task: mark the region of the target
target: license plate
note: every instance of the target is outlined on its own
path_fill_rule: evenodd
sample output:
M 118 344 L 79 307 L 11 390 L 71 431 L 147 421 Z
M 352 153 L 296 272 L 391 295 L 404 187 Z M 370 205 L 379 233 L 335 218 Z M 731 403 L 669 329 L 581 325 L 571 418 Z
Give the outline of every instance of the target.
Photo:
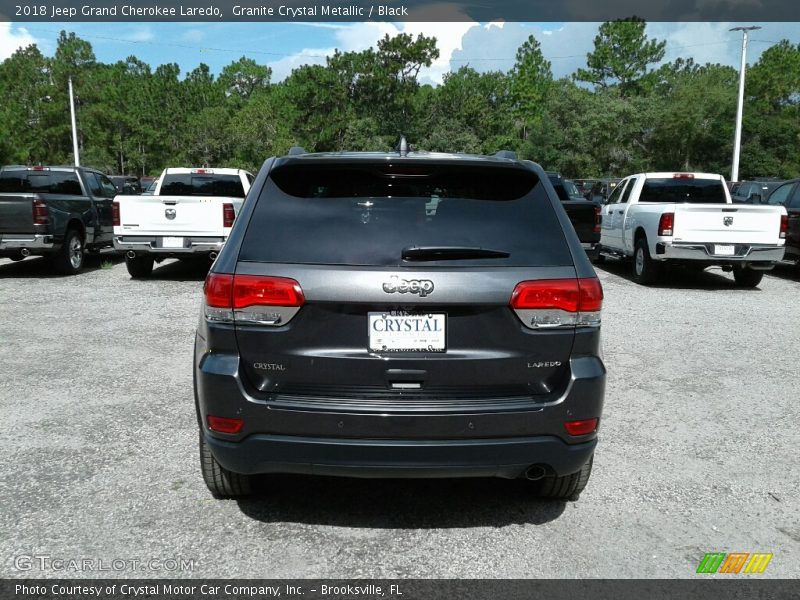
M 163 248 L 184 248 L 184 237 L 163 237 Z
M 727 256 L 731 256 L 735 255 L 735 245 L 714 245 L 714 254 L 717 255 Z
M 403 353 L 404 352 L 445 352 L 446 348 L 445 330 L 446 326 L 446 317 L 445 313 L 425 314 L 399 314 L 391 312 L 369 312 L 368 316 L 369 330 L 368 334 L 370 351 Z

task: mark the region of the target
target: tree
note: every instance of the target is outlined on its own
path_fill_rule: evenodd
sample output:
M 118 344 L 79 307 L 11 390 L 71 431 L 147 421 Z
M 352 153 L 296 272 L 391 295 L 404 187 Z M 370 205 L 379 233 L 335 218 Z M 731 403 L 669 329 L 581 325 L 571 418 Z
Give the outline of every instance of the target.
M 663 97 L 658 98 L 658 112 L 649 146 L 652 151 L 654 168 L 668 170 L 709 170 L 713 172 L 727 172 L 730 165 L 738 76 L 736 70 L 726 66 L 709 64 L 702 66 L 690 64 L 673 70 Z
M 242 106 L 255 92 L 269 89 L 272 72 L 270 67 L 263 65 L 258 65 L 254 60 L 243 57 L 223 69 L 218 80 L 228 98 L 234 101 L 235 106 Z
M 536 127 L 540 124 L 544 109 L 544 99 L 552 84 L 551 63 L 544 59 L 539 42 L 531 35 L 517 51 L 515 64 L 510 73 L 511 83 L 511 95 L 514 105 L 514 113 L 521 132 L 521 136 L 523 140 L 527 139 L 530 128 Z
M 614 85 L 618 86 L 624 97 L 639 92 L 649 72 L 647 67 L 662 60 L 665 53 L 666 41 L 649 40 L 645 32 L 646 21 L 635 18 L 606 22 L 601 25 L 598 34 L 594 40 L 594 51 L 587 54 L 587 69 L 579 69 L 575 75 L 575 79 L 604 88 Z

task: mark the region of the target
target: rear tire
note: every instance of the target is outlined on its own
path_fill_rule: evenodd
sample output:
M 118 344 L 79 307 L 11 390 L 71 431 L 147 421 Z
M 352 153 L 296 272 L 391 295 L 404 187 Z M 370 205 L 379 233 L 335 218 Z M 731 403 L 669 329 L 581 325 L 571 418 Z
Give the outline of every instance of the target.
M 636 242 L 634 253 L 633 270 L 634 280 L 638 283 L 644 285 L 649 285 L 656 282 L 660 274 L 660 265 L 653 261 L 650 254 L 648 244 L 645 237 L 641 237 Z
M 592 470 L 593 458 L 593 454 L 586 463 L 581 468 L 578 472 L 564 476 L 554 476 L 546 477 L 539 481 L 537 491 L 539 496 L 544 497 L 576 501 L 588 483 Z
M 147 256 L 137 256 L 131 259 L 126 256 L 125 260 L 127 269 L 132 278 L 136 279 L 148 277 L 152 272 L 154 264 L 154 258 Z
M 227 470 L 218 463 L 205 440 L 202 432 L 200 432 L 199 440 L 201 467 L 203 478 L 208 488 L 215 498 L 232 498 L 246 496 L 252 494 L 252 478 L 248 475 L 238 474 Z
M 762 280 L 764 272 L 742 267 L 734 267 L 733 273 L 737 286 L 748 288 L 754 288 L 758 286 Z
M 55 271 L 61 274 L 68 275 L 74 275 L 82 270 L 84 262 L 84 242 L 81 233 L 75 229 L 68 229 L 65 234 L 63 242 L 60 248 L 53 258 L 53 266 Z

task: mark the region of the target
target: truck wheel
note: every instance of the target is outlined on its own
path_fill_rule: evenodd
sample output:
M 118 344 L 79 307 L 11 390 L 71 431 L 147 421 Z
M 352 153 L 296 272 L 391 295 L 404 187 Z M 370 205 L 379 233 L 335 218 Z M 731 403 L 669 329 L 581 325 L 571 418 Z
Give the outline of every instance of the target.
M 152 273 L 154 262 L 154 258 L 147 256 L 137 256 L 134 258 L 129 258 L 126 256 L 125 260 L 127 269 L 131 277 L 135 279 L 148 277 Z
M 251 476 L 234 473 L 221 466 L 213 456 L 208 445 L 205 440 L 201 431 L 199 438 L 200 450 L 201 470 L 205 483 L 215 498 L 231 498 L 249 495 L 252 491 Z
M 633 265 L 634 279 L 638 284 L 647 285 L 657 282 L 660 270 L 660 265 L 656 264 L 651 258 L 646 238 L 642 237 L 637 240 L 635 247 Z
M 84 243 L 80 232 L 75 229 L 69 229 L 65 234 L 63 242 L 53 261 L 53 267 L 59 273 L 66 275 L 72 275 L 76 274 L 82 269 L 84 262 Z
M 585 488 L 589 480 L 591 474 L 593 461 L 593 454 L 586 463 L 581 468 L 578 472 L 564 476 L 554 476 L 546 477 L 536 483 L 539 483 L 537 490 L 539 496 L 544 497 L 570 500 L 574 501 L 578 499 L 580 494 Z
M 754 288 L 758 286 L 762 280 L 764 272 L 742 267 L 734 267 L 733 273 L 736 284 L 740 287 L 750 288 Z

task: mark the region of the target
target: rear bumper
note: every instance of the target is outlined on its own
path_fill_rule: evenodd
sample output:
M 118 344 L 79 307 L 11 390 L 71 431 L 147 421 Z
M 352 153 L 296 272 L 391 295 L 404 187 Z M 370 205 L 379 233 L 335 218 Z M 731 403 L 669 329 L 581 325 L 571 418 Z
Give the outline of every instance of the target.
M 714 244 L 710 243 L 662 242 L 657 242 L 655 246 L 655 253 L 652 257 L 657 260 L 676 260 L 701 261 L 712 264 L 751 263 L 755 262 L 768 263 L 775 263 L 783 259 L 785 246 L 738 244 L 733 244 L 735 253 L 731 256 L 714 254 Z
M 604 398 L 606 371 L 600 357 L 592 355 L 573 357 L 570 361 L 570 379 L 561 393 L 539 399 L 535 397 L 505 405 L 458 405 L 440 410 L 411 410 L 400 402 L 379 411 L 344 408 L 333 400 L 329 407 L 290 406 L 251 396 L 240 376 L 239 357 L 235 354 L 201 353 L 195 355 L 195 387 L 199 424 L 216 459 L 230 471 L 250 474 L 279 472 L 382 477 L 518 476 L 529 466 L 536 464 L 559 476 L 577 472 L 595 449 L 597 433 L 572 438 L 563 429 L 566 421 L 601 417 Z M 244 423 L 242 431 L 234 435 L 211 432 L 206 427 L 207 415 L 241 418 Z
M 52 235 L 36 234 L 0 234 L 0 252 L 15 253 L 24 249 L 29 250 L 31 254 L 42 254 L 47 252 L 53 250 L 55 246 Z
M 213 237 L 183 236 L 177 234 L 173 236 L 146 236 L 114 235 L 114 249 L 121 251 L 133 251 L 139 254 L 145 254 L 171 256 L 187 254 L 200 254 L 220 251 L 224 245 L 226 238 L 217 236 Z M 183 237 L 183 247 L 164 247 L 164 237 Z
M 492 477 L 515 478 L 521 476 L 533 464 L 545 466 L 550 473 L 567 474 L 576 472 L 588 461 L 598 442 L 594 439 L 583 443 L 570 445 L 555 437 L 543 436 L 524 438 L 461 440 L 391 440 L 316 438 L 272 435 L 252 435 L 240 442 L 223 441 L 206 434 L 205 439 L 218 462 L 228 470 L 241 474 L 290 473 L 360 477 Z

